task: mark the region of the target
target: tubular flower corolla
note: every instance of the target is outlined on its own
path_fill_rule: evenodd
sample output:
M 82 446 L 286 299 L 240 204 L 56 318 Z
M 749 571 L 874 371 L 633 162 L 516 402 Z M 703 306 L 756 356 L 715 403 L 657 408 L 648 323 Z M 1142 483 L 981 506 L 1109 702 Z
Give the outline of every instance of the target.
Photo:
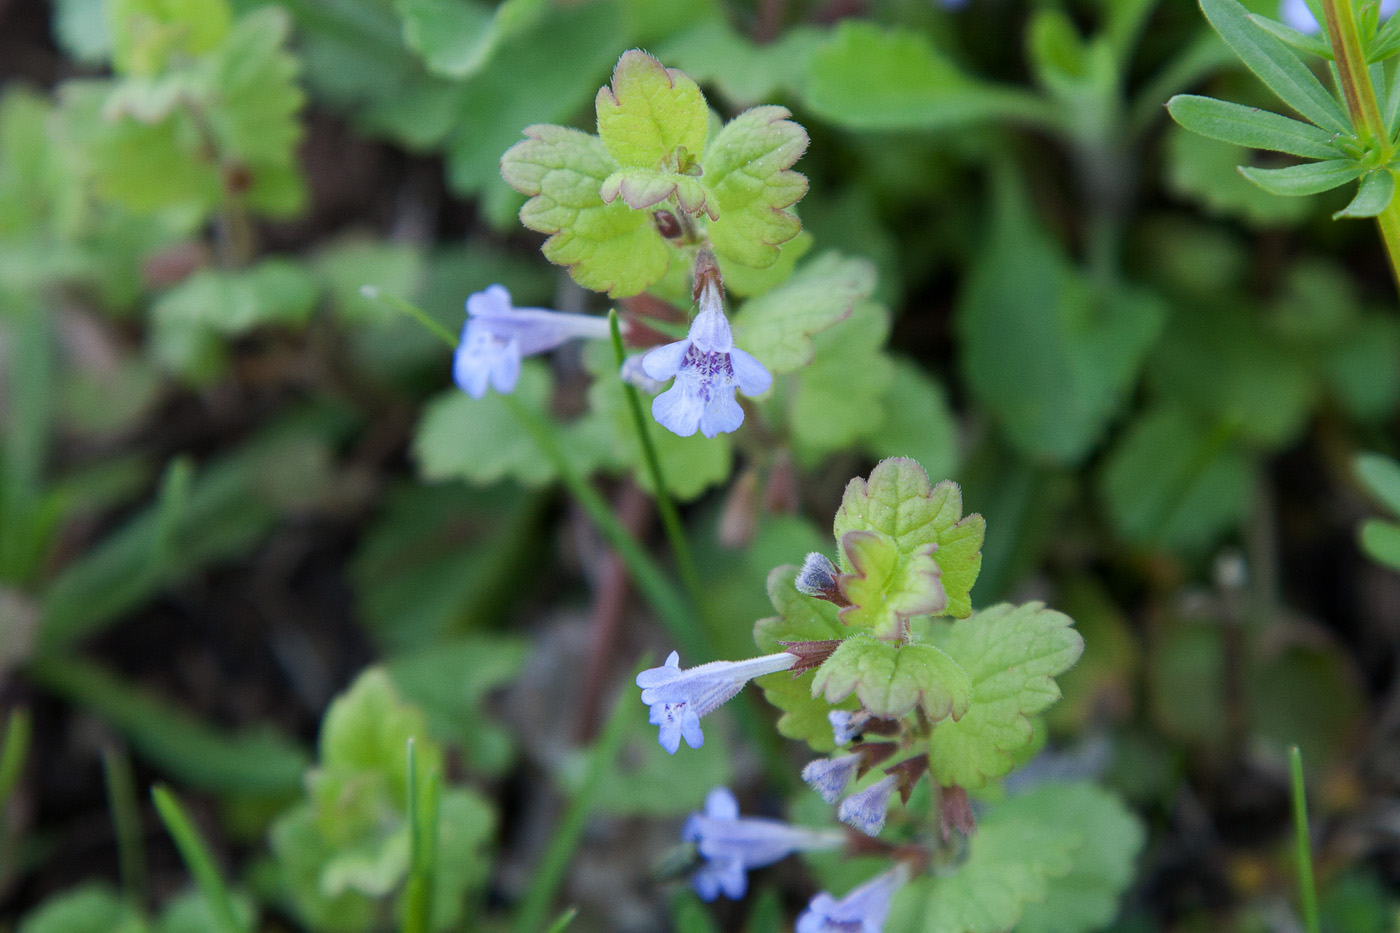
M 737 694 L 750 679 L 768 674 L 791 669 L 798 659 L 796 655 L 784 652 L 741 661 L 715 661 L 686 670 L 679 668 L 678 653 L 673 651 L 663 666 L 642 671 L 636 678 L 636 685 L 642 688 L 641 700 L 650 707 L 649 723 L 659 726 L 659 742 L 672 755 L 678 750 L 682 736 L 691 748 L 700 748 L 705 740 L 698 720 Z
M 497 284 L 470 296 L 466 301 L 467 317 L 454 358 L 453 377 L 458 386 L 472 398 L 485 397 L 488 386 L 503 394 L 511 393 L 517 384 L 523 357 L 551 350 L 573 338 L 600 339 L 611 335 L 607 320 L 594 316 L 531 308 L 513 308 L 508 290 Z

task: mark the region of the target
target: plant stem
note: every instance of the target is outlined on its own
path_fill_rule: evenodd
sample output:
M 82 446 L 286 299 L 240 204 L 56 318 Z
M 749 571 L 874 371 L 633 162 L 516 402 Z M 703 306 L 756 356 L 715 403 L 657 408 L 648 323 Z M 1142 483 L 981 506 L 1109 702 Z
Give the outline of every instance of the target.
M 693 602 L 698 606 L 703 598 L 699 576 L 677 511 L 668 489 L 657 452 L 650 435 L 650 430 L 636 387 L 622 379 L 622 384 L 648 473 L 652 481 L 654 497 L 683 582 Z M 610 310 L 609 317 L 613 346 L 619 370 L 625 361 L 625 353 L 616 310 Z
M 636 709 L 625 688 L 623 694 L 617 698 L 602 736 L 589 753 L 587 768 L 581 783 L 569 803 L 515 916 L 512 926 L 513 933 L 534 933 L 544 928 L 550 906 L 580 839 L 588 817 L 602 789 L 602 780 L 608 768 L 616 759 L 626 733 L 627 721 Z
M 166 786 L 158 785 L 152 788 L 152 797 L 156 808 L 189 871 L 215 919 L 219 933 L 246 933 L 237 916 L 226 883 L 207 846 L 176 796 Z
M 130 759 L 121 749 L 113 746 L 104 749 L 102 754 L 105 784 L 118 848 L 120 874 L 124 896 L 133 909 L 144 914 L 147 899 L 147 874 L 140 814 Z
M 1360 34 L 1353 0 L 1322 0 L 1326 28 L 1332 49 L 1343 94 L 1354 128 L 1363 147 L 1377 152 L 1379 169 L 1385 171 L 1395 151 L 1378 101 L 1368 65 L 1365 47 Z M 1391 202 L 1376 218 L 1396 283 L 1400 290 L 1400 199 L 1392 198 Z
M 1305 928 L 1310 933 L 1320 933 L 1320 923 L 1311 855 L 1311 849 L 1301 752 L 1296 744 L 1290 751 L 1290 765 L 1293 814 L 1295 826 L 1296 856 L 1299 890 Z
M 410 834 L 410 868 L 404 894 L 404 933 L 429 933 L 432 924 L 433 892 L 438 835 L 438 811 L 440 795 L 440 778 L 436 772 L 429 773 L 421 799 L 418 790 L 417 770 L 414 739 L 409 737 L 406 749 L 407 802 L 406 811 Z
M 3 742 L 0 746 L 0 817 L 3 817 L 3 812 L 15 787 L 18 783 L 27 757 L 31 735 L 31 718 L 27 709 L 13 709 L 7 719 Z

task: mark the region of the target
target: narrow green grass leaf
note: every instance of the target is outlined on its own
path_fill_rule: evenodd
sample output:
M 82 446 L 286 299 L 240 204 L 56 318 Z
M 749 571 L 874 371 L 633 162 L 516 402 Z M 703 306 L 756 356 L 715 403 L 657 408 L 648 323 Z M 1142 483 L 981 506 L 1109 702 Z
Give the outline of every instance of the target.
M 225 881 L 208 847 L 176 796 L 166 786 L 158 785 L 152 788 L 152 799 L 160 816 L 201 893 L 210 907 L 218 926 L 219 933 L 247 933 L 236 912 Z
M 1357 193 L 1347 207 L 1333 214 L 1333 219 L 1347 218 L 1364 218 L 1375 217 L 1389 206 L 1395 194 L 1395 182 L 1393 173 L 1388 168 L 1380 168 L 1362 177 Z

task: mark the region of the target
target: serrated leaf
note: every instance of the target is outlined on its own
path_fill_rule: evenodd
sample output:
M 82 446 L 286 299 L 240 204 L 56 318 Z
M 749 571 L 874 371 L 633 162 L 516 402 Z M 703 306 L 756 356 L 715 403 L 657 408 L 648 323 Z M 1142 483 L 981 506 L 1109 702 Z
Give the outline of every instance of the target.
M 172 61 L 187 57 L 196 57 L 206 53 L 222 42 L 230 28 L 232 17 L 229 3 L 224 0 L 113 0 L 106 11 L 114 66 L 122 74 L 150 75 L 165 70 Z
M 923 34 L 910 29 L 892 29 L 848 18 L 831 31 L 826 42 L 811 53 L 807 78 L 799 89 L 809 109 L 825 120 L 858 130 L 940 129 L 1026 113 L 1030 102 L 1024 93 L 977 81 L 960 72 L 940 51 L 934 49 Z
M 600 193 L 604 181 L 620 167 L 599 138 L 566 127 L 538 124 L 525 128 L 526 140 L 511 147 L 501 159 L 501 173 L 508 184 L 531 199 L 520 209 L 520 220 L 526 227 L 550 235 L 542 247 L 546 258 L 569 269 L 571 276 L 582 286 L 617 297 L 635 294 L 663 278 L 669 266 L 672 252 L 654 226 L 648 213 L 631 209 L 620 200 L 605 204 Z
M 930 741 L 930 762 L 933 778 L 945 786 L 957 785 L 974 790 L 1009 772 L 1016 763 L 1016 753 L 1033 740 L 1030 717 L 1043 711 L 1061 697 L 1053 678 L 1073 665 L 1083 651 L 1083 641 L 1068 617 L 1033 601 L 1019 606 L 1001 604 L 954 623 L 940 645 L 972 678 L 973 705 L 961 721 L 944 721 L 933 730 Z
M 600 195 L 605 203 L 611 203 L 620 197 L 633 210 L 642 210 L 674 196 L 681 209 L 692 214 L 716 212 L 717 208 L 706 187 L 697 179 L 678 172 L 641 168 L 625 168 L 613 173 L 605 179 L 600 189 Z
M 787 281 L 747 302 L 736 313 L 733 326 L 735 343 L 758 358 L 775 375 L 796 371 L 814 360 L 815 351 L 812 336 L 849 317 L 857 300 L 869 297 L 875 286 L 875 269 L 867 260 L 843 258 L 839 253 L 828 252 L 803 265 Z
M 1068 874 L 1056 877 L 1045 899 L 1029 902 L 1016 928 L 1017 933 L 1081 933 L 1106 927 L 1117 916 L 1119 896 L 1134 878 L 1135 860 L 1146 837 L 1141 822 L 1112 794 L 1089 783 L 1050 783 L 1010 801 L 1014 817 L 1023 815 L 1057 825 L 1065 835 L 1081 837 L 1082 843 L 1073 851 L 1073 866 Z
M 1333 215 L 1333 219 L 1347 218 L 1364 218 L 1377 216 L 1389 206 L 1395 194 L 1395 177 L 1390 169 L 1382 167 L 1363 176 L 1353 199 L 1346 207 Z
M 1315 159 L 1335 159 L 1345 154 L 1332 141 L 1334 136 L 1310 124 L 1267 111 L 1217 99 L 1192 95 L 1177 95 L 1167 102 L 1168 111 L 1178 124 L 1191 131 L 1210 138 L 1250 148 L 1276 151 Z
M 839 542 L 843 563 L 852 570 L 840 576 L 838 581 L 842 593 L 852 605 L 842 608 L 839 619 L 848 627 L 865 630 L 880 639 L 899 639 L 907 633 L 907 620 L 915 616 L 939 613 L 946 608 L 948 599 L 940 581 L 941 569 L 934 557 L 937 544 L 927 544 L 905 555 L 893 537 L 874 530 L 853 530 L 842 535 Z
M 813 696 L 822 695 L 832 704 L 840 703 L 854 692 L 866 709 L 878 716 L 897 720 L 921 705 L 931 722 L 937 723 L 951 716 L 955 721 L 967 714 L 972 700 L 972 685 L 969 675 L 951 658 L 933 645 L 919 644 L 895 645 L 859 634 L 847 638 L 816 672 L 811 687 Z
M 938 545 L 933 557 L 942 570 L 941 582 L 948 598 L 945 613 L 963 618 L 971 613 L 970 592 L 981 566 L 981 548 L 986 524 L 978 513 L 963 517 L 961 491 L 957 484 L 946 480 L 932 487 L 923 468 L 911 459 L 895 458 L 880 462 L 867 479 L 855 478 L 848 484 L 834 522 L 834 532 L 838 539 L 853 530 L 876 530 L 894 539 L 900 550 L 902 563 L 908 563 L 916 552 L 930 544 Z M 842 553 L 842 569 L 849 572 L 852 568 Z
M 1362 168 L 1353 160 L 1336 160 L 1308 163 L 1277 169 L 1269 169 L 1241 166 L 1239 170 L 1244 176 L 1264 190 L 1277 195 L 1294 197 L 1321 193 L 1337 187 L 1360 176 Z
M 1284 43 L 1251 20 L 1249 11 L 1236 0 L 1199 0 L 1202 10 L 1215 29 L 1246 65 L 1252 71 L 1286 103 L 1324 131 L 1351 134 L 1351 127 L 1342 108 L 1316 77 Z
M 364 773 L 384 776 L 395 801 L 401 805 L 406 801 L 407 781 L 403 762 L 407 740 L 415 737 L 420 780 L 425 780 L 430 771 L 442 768 L 442 750 L 429 739 L 426 719 L 420 710 L 404 701 L 385 672 L 378 668 L 371 668 L 360 675 L 349 688 L 332 703 L 322 722 L 318 745 L 320 774 L 351 775 Z
M 1393 514 L 1400 516 L 1400 463 L 1393 459 L 1377 453 L 1361 453 L 1354 459 L 1353 464 L 1357 476 L 1368 491 Z
M 916 879 L 897 892 L 892 902 L 886 933 L 1006 933 L 1015 926 L 1027 904 L 1045 900 L 1054 886 L 1052 881 L 1072 872 L 1075 852 L 1083 846 L 1083 836 L 1065 829 L 1057 820 L 1037 818 L 1039 814 L 1023 803 L 1030 795 L 1000 803 L 979 821 L 977 833 L 969 841 L 970 855 L 954 874 Z
M 803 595 L 797 591 L 794 584 L 799 568 L 794 565 L 784 565 L 774 569 L 768 576 L 767 587 L 769 598 L 778 616 L 759 620 L 754 627 L 754 640 L 761 652 L 770 653 L 785 650 L 780 641 L 817 641 L 846 638 L 850 633 L 838 620 L 836 607 L 831 603 Z M 777 725 L 779 733 L 785 737 L 807 742 L 816 752 L 829 752 L 835 748 L 833 733 L 827 714 L 833 708 L 856 708 L 854 698 L 835 706 L 813 695 L 805 675 L 795 678 L 789 673 L 781 672 L 757 679 L 755 683 L 762 688 L 769 703 L 783 711 Z
M 668 69 L 647 53 L 634 49 L 623 53 L 614 70 L 611 83 L 598 91 L 596 102 L 598 134 L 611 157 L 621 166 L 658 169 L 679 150 L 693 157 L 704 152 L 709 130 L 709 111 L 699 87 L 688 76 L 676 69 Z
M 704 152 L 702 178 L 718 205 L 718 218 L 711 220 L 706 228 L 714 249 L 721 257 L 750 267 L 768 267 L 778 259 L 781 245 L 796 236 L 802 227 L 794 214 L 787 210 L 807 193 L 807 178 L 791 169 L 810 141 L 804 128 L 789 119 L 791 113 L 783 107 L 761 106 L 744 111 L 724 126 Z
M 1360 532 L 1360 541 L 1363 548 L 1371 558 L 1396 570 L 1400 570 L 1400 524 L 1376 519 L 1370 519 L 1363 523 Z
M 444 392 L 427 403 L 414 439 L 413 452 L 423 476 L 429 480 L 460 479 L 483 485 L 508 477 L 526 486 L 539 486 L 553 479 L 556 472 L 498 395 L 492 393 L 481 399 L 473 399 L 455 388 Z M 542 364 L 528 360 L 523 366 L 514 396 L 521 404 L 540 410 L 544 408 L 548 393 L 549 379 Z

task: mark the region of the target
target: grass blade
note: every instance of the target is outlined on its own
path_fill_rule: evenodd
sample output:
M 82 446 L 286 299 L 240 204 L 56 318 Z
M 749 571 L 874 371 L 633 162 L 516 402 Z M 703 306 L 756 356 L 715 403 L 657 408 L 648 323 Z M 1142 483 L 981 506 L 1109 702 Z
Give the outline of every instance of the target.
M 141 818 L 131 763 L 126 753 L 115 747 L 107 747 L 102 751 L 104 778 L 117 844 L 123 893 L 130 906 L 138 913 L 144 913 L 147 902 L 147 874 Z
M 429 774 L 420 797 L 419 790 L 414 739 L 410 738 L 407 743 L 407 817 L 410 829 L 410 868 L 404 896 L 404 933 L 430 933 L 433 908 L 433 883 L 436 871 L 438 828 L 438 814 L 441 784 L 440 775 L 435 771 Z
M 152 798 L 159 814 L 216 921 L 220 933 L 247 933 L 237 915 L 225 881 L 207 846 L 176 796 L 166 786 L 158 785 L 152 788 Z
M 1311 854 L 1311 848 L 1301 751 L 1295 744 L 1290 751 L 1290 766 L 1293 816 L 1295 827 L 1296 861 L 1298 876 L 1299 893 L 1305 926 L 1308 933 L 1320 933 L 1320 922 Z

